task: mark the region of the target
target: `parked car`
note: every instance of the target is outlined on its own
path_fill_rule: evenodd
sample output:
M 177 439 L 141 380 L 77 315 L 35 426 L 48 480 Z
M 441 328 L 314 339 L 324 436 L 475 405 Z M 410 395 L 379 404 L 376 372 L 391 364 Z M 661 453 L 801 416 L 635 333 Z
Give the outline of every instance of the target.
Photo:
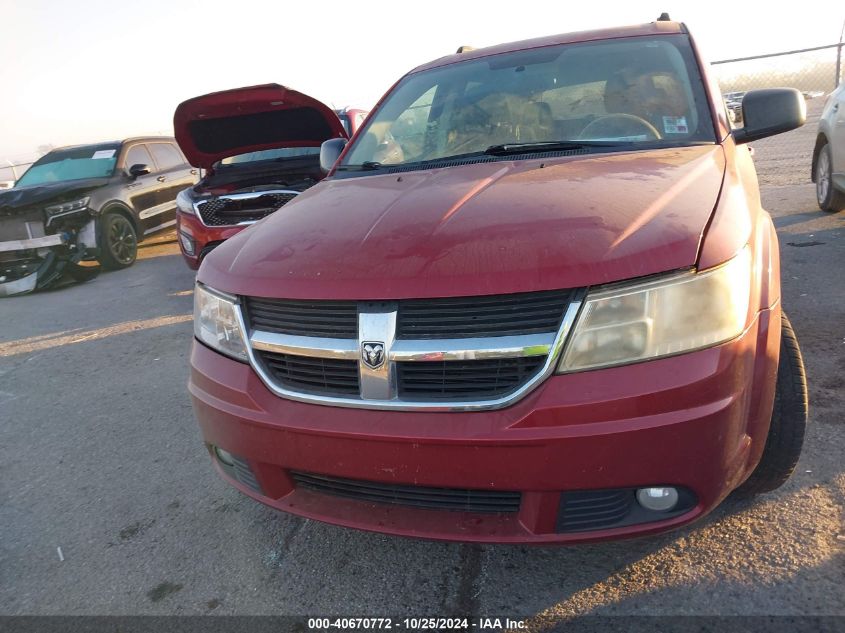
M 189 166 L 171 137 L 145 137 L 87 145 L 72 146 L 53 150 L 36 161 L 17 181 L 13 188 L 0 192 L 0 296 L 25 293 L 60 281 L 67 274 L 81 279 L 90 277 L 92 270 L 78 267 L 80 261 L 97 259 L 107 270 L 129 267 L 136 259 L 138 242 L 150 233 L 175 224 L 175 199 L 178 192 L 197 181 L 196 170 Z
M 346 132 L 348 137 L 351 137 L 362 125 L 368 115 L 368 111 L 363 109 L 346 107 L 335 111 L 339 118 Z
M 191 99 L 179 105 L 174 116 L 175 136 L 191 164 L 205 170 L 202 181 L 178 195 L 178 232 L 182 253 L 190 268 L 196 269 L 205 256 L 225 240 L 275 211 L 324 177 L 319 165 L 320 143 L 331 138 L 350 138 L 366 116 L 366 110 L 348 109 L 336 112 L 311 97 L 276 84 L 268 84 L 208 94 Z
M 239 491 L 272 507 L 329 523 L 394 534 L 457 541 L 565 543 L 642 535 L 678 527 L 706 515 L 736 488 L 748 495 L 775 489 L 788 478 L 799 458 L 807 415 L 806 383 L 796 337 L 782 311 L 777 236 L 770 216 L 761 208 L 753 161 L 742 144 L 802 125 L 805 101 L 795 89 L 766 90 L 746 93 L 743 106 L 752 124 L 731 132 L 719 94 L 685 25 L 663 20 L 650 24 L 534 39 L 444 57 L 414 69 L 394 84 L 349 144 L 338 132 L 322 145 L 320 163 L 329 175 L 260 224 L 229 239 L 206 258 L 198 271 L 189 387 L 196 416 L 216 470 Z
M 819 121 L 815 146 L 812 159 L 811 177 L 816 186 L 816 194 L 819 207 L 825 211 L 838 211 L 845 208 L 845 83 L 843 83 L 829 95 L 823 107 Z
M 724 94 L 725 105 L 728 111 L 729 120 L 733 123 L 738 124 L 742 123 L 743 118 L 742 113 L 742 100 L 746 93 L 746 91 L 733 91 Z

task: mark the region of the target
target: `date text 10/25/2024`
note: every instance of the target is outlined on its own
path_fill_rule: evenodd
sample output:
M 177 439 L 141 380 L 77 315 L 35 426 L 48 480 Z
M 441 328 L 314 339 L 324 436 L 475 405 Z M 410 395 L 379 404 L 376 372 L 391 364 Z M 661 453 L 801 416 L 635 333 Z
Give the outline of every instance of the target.
M 339 618 L 308 618 L 308 630 L 432 630 L 436 631 L 447 630 L 473 630 L 504 631 L 519 630 L 527 628 L 524 620 L 493 617 L 469 618 L 452 618 L 430 617 L 414 618 L 364 617 L 353 617 Z

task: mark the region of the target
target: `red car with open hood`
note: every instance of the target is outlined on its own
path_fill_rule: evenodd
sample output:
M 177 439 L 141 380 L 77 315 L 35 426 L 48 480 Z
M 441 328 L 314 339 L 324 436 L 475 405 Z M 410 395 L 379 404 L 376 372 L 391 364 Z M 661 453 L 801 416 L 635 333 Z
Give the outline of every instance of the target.
M 189 266 L 196 269 L 204 256 L 225 240 L 273 212 L 322 179 L 325 175 L 319 168 L 320 144 L 326 140 L 336 138 L 348 139 L 366 117 L 367 112 L 359 109 L 334 110 L 309 96 L 276 84 L 269 84 L 218 92 L 194 98 L 179 104 L 174 116 L 175 137 L 190 164 L 206 171 L 198 184 L 181 192 L 177 200 L 177 219 L 180 248 Z
M 754 166 L 746 142 L 800 126 L 806 114 L 801 93 L 788 89 L 749 92 L 744 99 L 744 128 L 731 131 L 719 91 L 684 24 L 662 20 L 650 24 L 542 38 L 451 55 L 411 70 L 385 95 L 350 143 L 327 123 L 319 162 L 329 175 L 253 229 L 237 235 L 216 249 L 199 268 L 195 293 L 195 330 L 189 386 L 195 413 L 216 470 L 239 491 L 274 508 L 330 523 L 399 535 L 476 542 L 568 543 L 655 533 L 689 523 L 710 511 L 735 489 L 750 494 L 775 489 L 789 477 L 799 457 L 807 414 L 806 385 L 795 335 L 782 313 L 777 236 L 770 216 L 762 209 Z M 229 126 L 204 136 L 208 151 L 229 144 Z M 236 128 L 238 137 L 268 129 L 250 124 Z

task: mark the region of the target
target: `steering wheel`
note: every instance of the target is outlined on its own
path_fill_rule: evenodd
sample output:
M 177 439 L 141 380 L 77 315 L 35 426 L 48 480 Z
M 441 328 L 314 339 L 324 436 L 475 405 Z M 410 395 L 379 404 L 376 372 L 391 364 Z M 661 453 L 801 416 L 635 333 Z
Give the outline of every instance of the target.
M 601 126 L 606 124 L 611 121 L 616 121 L 632 123 L 642 128 L 652 139 L 657 140 L 662 138 L 658 130 L 648 121 L 636 115 L 624 113 L 613 113 L 598 117 L 585 126 L 579 134 L 578 139 L 587 140 L 592 136 L 596 136 L 596 131 L 601 129 Z

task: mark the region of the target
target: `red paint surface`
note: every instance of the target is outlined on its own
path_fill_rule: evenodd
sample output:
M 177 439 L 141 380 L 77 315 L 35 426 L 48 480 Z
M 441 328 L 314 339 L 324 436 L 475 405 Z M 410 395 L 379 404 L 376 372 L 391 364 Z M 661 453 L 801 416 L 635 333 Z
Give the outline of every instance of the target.
M 702 351 L 636 365 L 552 377 L 525 399 L 501 411 L 465 413 L 393 412 L 319 406 L 285 400 L 272 395 L 248 365 L 225 358 L 195 342 L 191 358 L 190 392 L 205 441 L 248 459 L 268 497 L 231 482 L 245 493 L 278 509 L 350 527 L 428 538 L 506 542 L 576 542 L 656 532 L 688 522 L 712 509 L 747 476 L 758 460 L 768 429 L 776 356 L 756 353 L 758 345 L 765 349 L 779 341 L 779 329 L 767 327 L 774 318 L 779 325 L 779 309 L 760 313 L 743 336 L 730 343 Z M 700 504 L 688 514 L 669 521 L 588 533 L 558 534 L 552 532 L 561 491 L 655 485 L 684 485 L 696 493 Z M 511 516 L 479 515 L 388 506 L 324 496 L 292 487 L 287 469 L 361 480 L 439 487 L 515 490 L 523 492 L 522 511 Z
M 271 216 L 217 248 L 201 267 L 198 280 L 220 290 L 247 295 L 311 299 L 383 299 L 498 294 L 593 285 L 695 266 L 700 240 L 717 200 L 725 167 L 722 146 L 708 146 L 570 157 L 551 160 L 503 161 L 389 175 L 326 180 L 305 192 Z
M 323 103 L 307 95 L 277 84 L 266 84 L 257 86 L 238 88 L 199 96 L 181 103 L 177 108 L 174 115 L 174 125 L 175 137 L 183 153 L 191 165 L 209 169 L 219 160 L 237 154 L 277 148 L 281 146 L 288 147 L 302 146 L 307 147 L 319 146 L 326 138 L 320 138 L 287 142 L 282 145 L 277 142 L 254 145 L 246 145 L 236 151 L 229 150 L 217 153 L 204 152 L 196 146 L 190 132 L 189 124 L 193 121 L 204 119 L 212 119 L 261 113 L 266 111 L 299 108 L 308 108 L 321 114 L 331 129 L 333 137 L 348 137 L 336 113 Z

